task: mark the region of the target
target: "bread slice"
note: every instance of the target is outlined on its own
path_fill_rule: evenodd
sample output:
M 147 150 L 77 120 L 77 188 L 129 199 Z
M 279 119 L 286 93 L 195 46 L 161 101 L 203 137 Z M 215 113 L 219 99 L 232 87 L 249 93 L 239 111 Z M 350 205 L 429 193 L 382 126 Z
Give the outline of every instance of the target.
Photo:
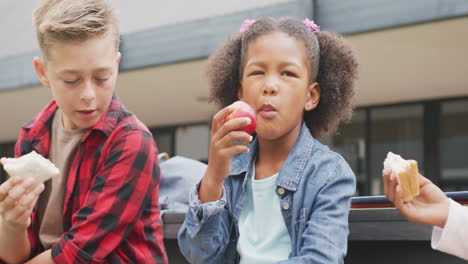
M 406 160 L 402 158 L 402 157 L 391 152 L 389 152 L 384 162 L 384 168 L 391 171 L 395 175 L 397 176 L 398 182 L 402 189 L 403 193 L 403 200 L 406 202 L 411 201 L 415 197 L 419 195 L 419 175 L 417 162 L 414 160 Z
M 2 158 L 1 162 L 3 165 L 5 171 L 12 177 L 17 176 L 22 178 L 33 177 L 40 182 L 44 182 L 60 174 L 59 169 L 49 160 L 40 155 L 34 151 L 29 153 L 18 158 Z

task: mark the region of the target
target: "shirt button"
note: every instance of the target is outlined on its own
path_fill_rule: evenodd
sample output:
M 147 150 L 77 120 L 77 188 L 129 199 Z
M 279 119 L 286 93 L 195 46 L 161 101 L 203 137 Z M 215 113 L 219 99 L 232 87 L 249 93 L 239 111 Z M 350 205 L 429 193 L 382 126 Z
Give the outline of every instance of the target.
M 283 208 L 284 210 L 288 210 L 290 207 L 289 202 L 288 204 L 287 202 L 283 204 Z
M 285 193 L 285 189 L 283 188 L 279 188 L 278 187 L 277 192 L 279 195 L 283 195 Z

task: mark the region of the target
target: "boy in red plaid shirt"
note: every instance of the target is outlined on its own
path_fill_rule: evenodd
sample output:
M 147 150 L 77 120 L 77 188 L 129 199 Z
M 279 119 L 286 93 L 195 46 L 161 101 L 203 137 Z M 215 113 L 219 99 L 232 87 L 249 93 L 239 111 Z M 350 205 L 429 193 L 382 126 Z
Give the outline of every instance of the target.
M 27 179 L 12 177 L 0 186 L 0 262 L 17 263 L 80 263 L 167 263 L 164 247 L 158 200 L 158 191 L 160 172 L 157 157 L 157 149 L 150 132 L 133 114 L 125 110 L 114 93 L 120 59 L 118 22 L 115 12 L 106 0 L 43 0 L 33 14 L 33 18 L 43 59 L 34 58 L 34 66 L 41 83 L 52 91 L 53 100 L 35 118 L 21 128 L 15 151 L 17 157 L 35 151 L 52 161 L 61 170 L 61 175 L 42 184 L 25 175 Z

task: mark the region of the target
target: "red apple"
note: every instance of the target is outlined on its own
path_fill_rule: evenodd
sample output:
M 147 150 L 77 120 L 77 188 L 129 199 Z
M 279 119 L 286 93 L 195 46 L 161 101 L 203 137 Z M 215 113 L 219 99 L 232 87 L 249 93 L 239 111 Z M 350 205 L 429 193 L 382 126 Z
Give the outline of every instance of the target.
M 251 122 L 249 125 L 245 126 L 238 130 L 244 131 L 249 134 L 251 134 L 255 131 L 257 122 L 256 123 L 256 118 L 254 110 L 246 103 L 241 101 L 237 101 L 233 104 L 234 108 L 234 109 L 229 115 L 224 118 L 224 123 L 225 123 L 230 120 L 236 118 L 246 117 L 250 118 Z

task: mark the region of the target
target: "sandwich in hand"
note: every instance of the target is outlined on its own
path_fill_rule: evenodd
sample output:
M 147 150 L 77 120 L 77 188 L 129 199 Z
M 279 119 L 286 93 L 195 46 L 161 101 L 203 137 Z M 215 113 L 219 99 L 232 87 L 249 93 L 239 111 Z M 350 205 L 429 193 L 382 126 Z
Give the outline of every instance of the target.
M 419 175 L 417 162 L 414 160 L 406 160 L 402 158 L 402 157 L 391 152 L 389 152 L 384 162 L 384 169 L 391 171 L 393 175 L 397 176 L 398 182 L 403 192 L 403 200 L 406 202 L 411 201 L 415 197 L 419 195 Z
M 49 160 L 40 155 L 34 151 L 29 153 L 18 158 L 2 158 L 0 161 L 3 165 L 5 171 L 12 177 L 16 176 L 24 179 L 30 177 L 34 178 L 40 182 L 44 182 L 50 179 L 55 176 L 59 175 L 59 169 Z

